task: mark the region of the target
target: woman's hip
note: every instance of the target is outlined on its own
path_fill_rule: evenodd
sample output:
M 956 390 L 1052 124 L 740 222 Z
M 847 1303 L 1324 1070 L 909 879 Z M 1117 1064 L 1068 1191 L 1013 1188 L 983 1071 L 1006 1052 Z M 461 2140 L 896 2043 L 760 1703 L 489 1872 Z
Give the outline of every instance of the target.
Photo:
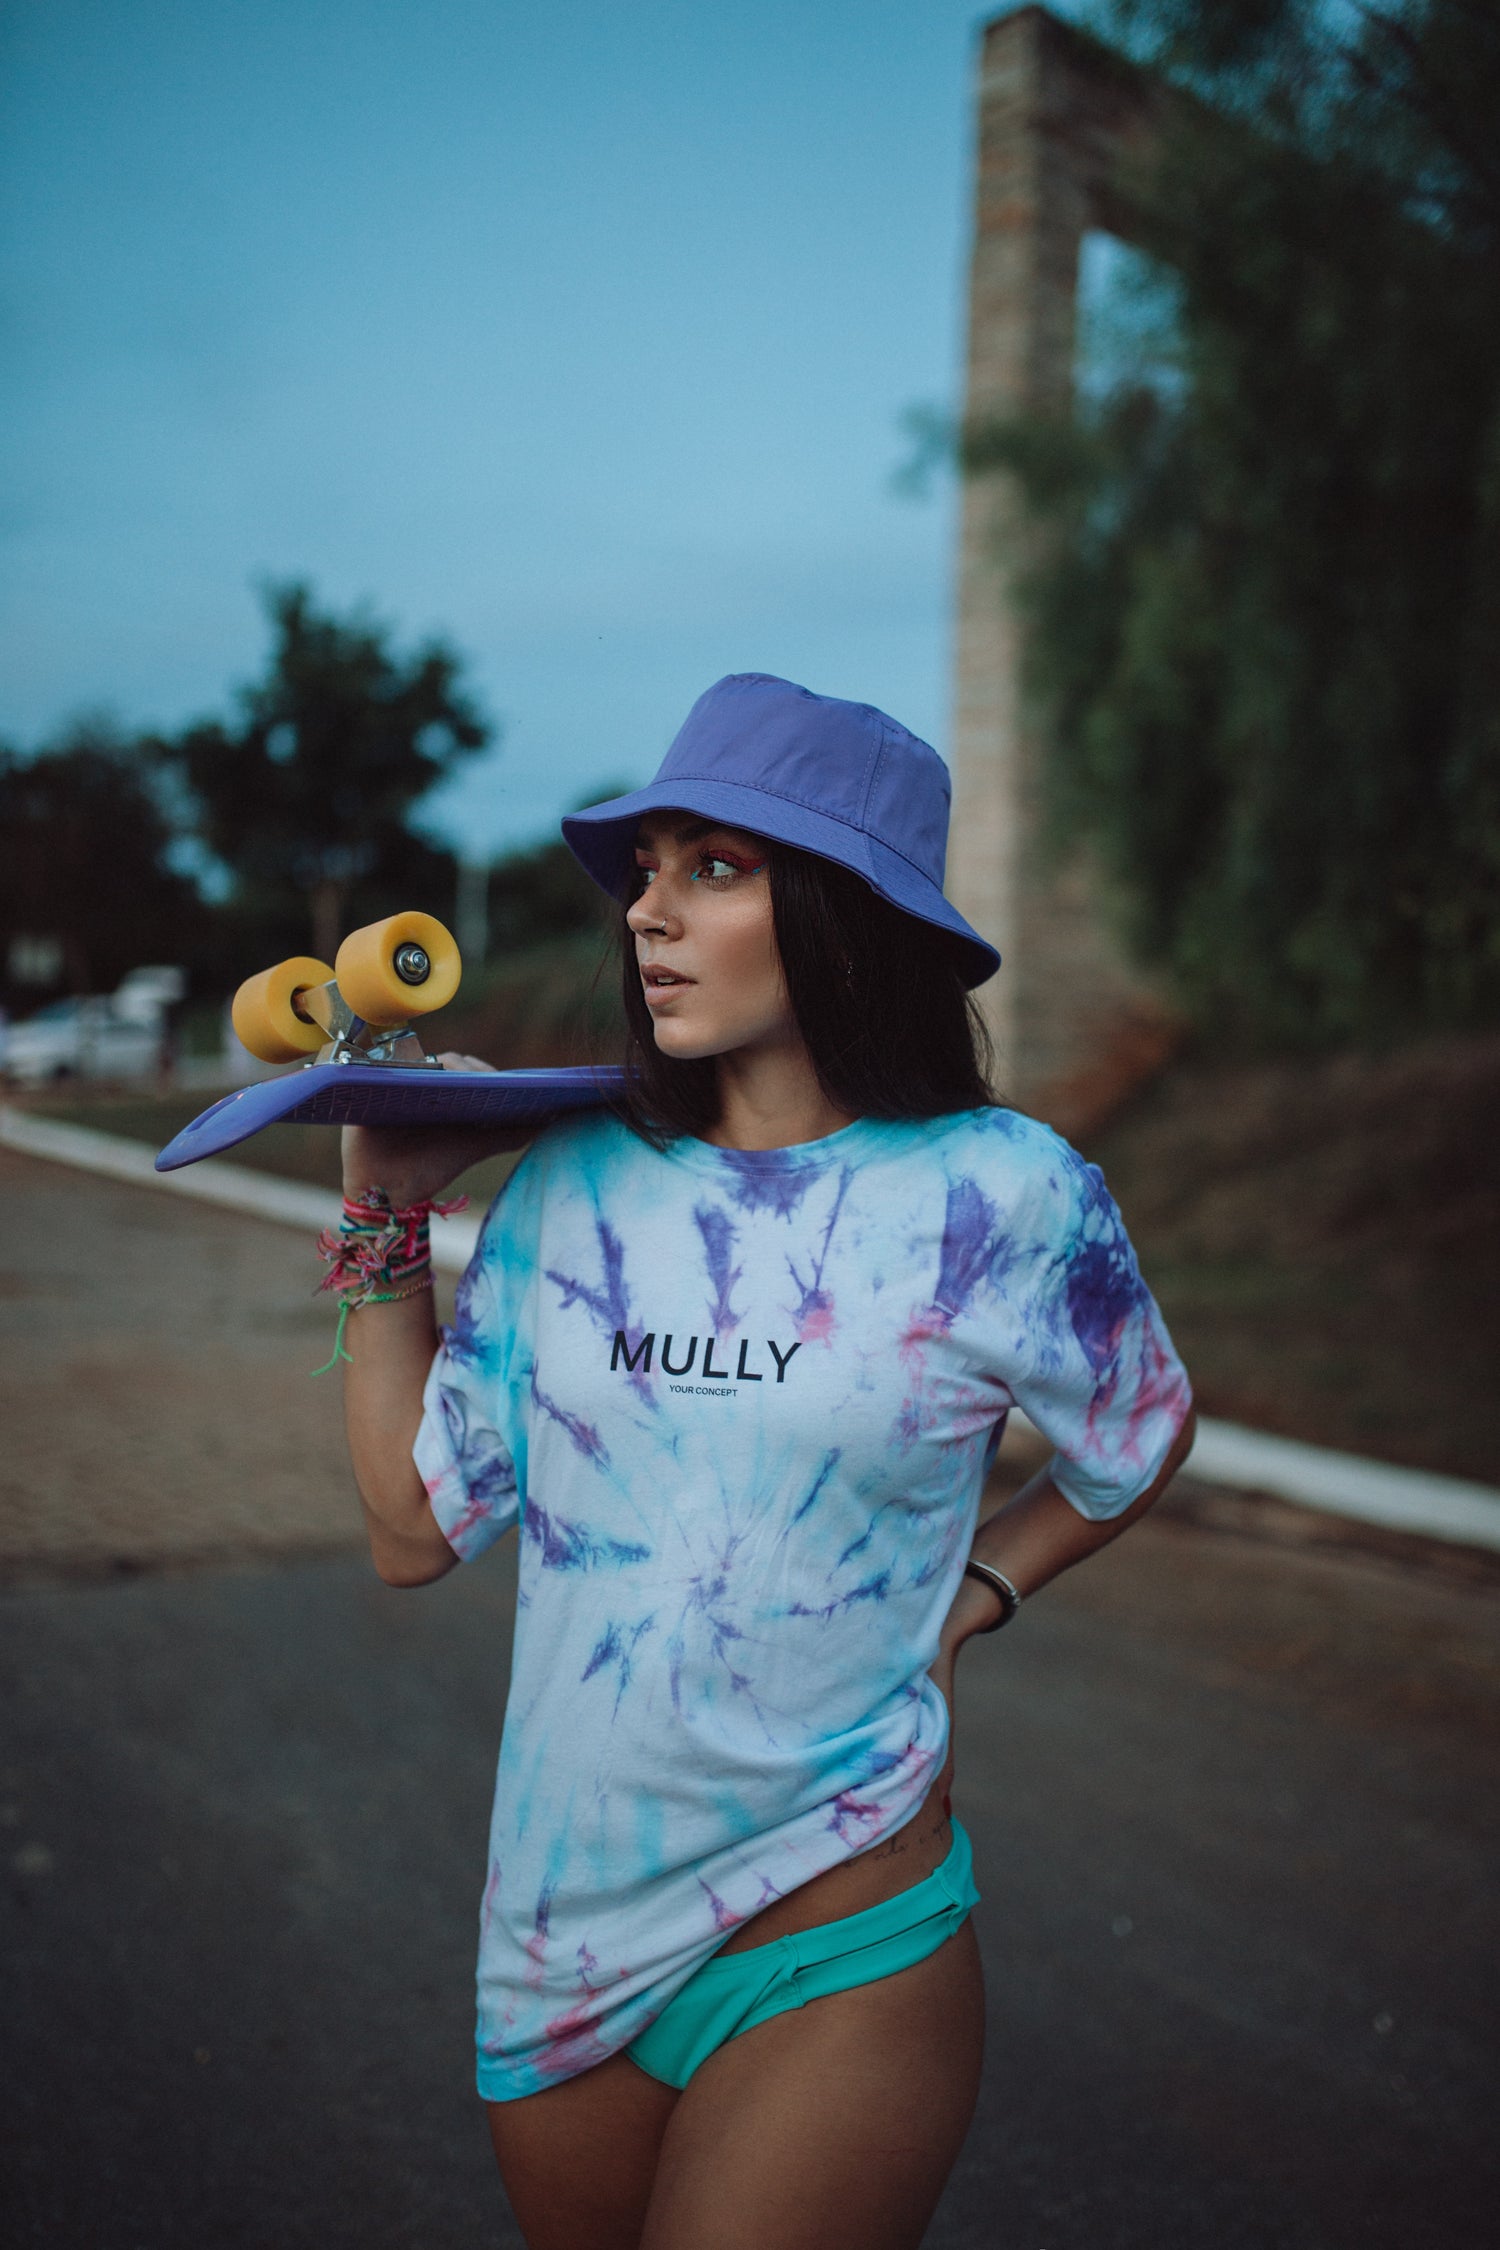
M 692 1976 L 650 2026 L 625 2050 L 640 2067 L 666 2084 L 682 2088 L 711 2053 L 765 2021 L 815 2000 L 885 1979 L 926 1959 L 959 1930 L 977 1901 L 968 1836 L 959 1823 L 951 1823 L 951 1848 L 938 1864 L 903 1887 L 859 1910 L 734 1950 L 721 1949 Z

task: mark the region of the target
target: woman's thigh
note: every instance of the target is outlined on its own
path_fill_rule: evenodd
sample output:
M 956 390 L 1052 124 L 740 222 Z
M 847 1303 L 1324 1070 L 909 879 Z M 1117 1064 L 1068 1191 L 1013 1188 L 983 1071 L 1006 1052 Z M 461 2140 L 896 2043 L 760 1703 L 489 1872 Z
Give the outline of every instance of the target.
M 827 1996 L 767 2021 L 717 2051 L 698 2071 L 665 2120 L 641 2250 L 916 2250 L 972 2120 L 982 2060 L 984 2002 L 977 1943 L 967 1923 L 928 1959 L 876 1982 Z
M 518 2101 L 488 2104 L 490 2128 L 503 2183 L 529 2250 L 636 2250 L 653 2189 L 662 2137 L 680 2094 L 648 2076 L 622 2053 L 564 2083 Z

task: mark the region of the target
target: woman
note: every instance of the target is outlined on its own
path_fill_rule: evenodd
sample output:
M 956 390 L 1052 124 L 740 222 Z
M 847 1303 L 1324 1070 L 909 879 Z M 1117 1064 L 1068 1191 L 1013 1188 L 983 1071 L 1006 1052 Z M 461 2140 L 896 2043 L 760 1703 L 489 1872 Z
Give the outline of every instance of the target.
M 952 1678 L 957 1651 L 1142 1514 L 1191 1443 L 1190 1392 L 1101 1179 L 1048 1130 L 992 1103 L 970 991 L 999 960 L 941 896 L 949 792 L 937 755 L 881 713 L 753 674 L 723 680 L 699 700 L 651 786 L 563 823 L 584 867 L 621 900 L 631 1093 L 625 1117 L 590 1112 L 544 1130 L 495 1203 L 441 1344 L 424 1287 L 426 1207 L 475 1154 L 454 1135 L 348 1134 L 345 1207 L 366 1278 L 346 1376 L 350 1442 L 378 1570 L 399 1586 L 433 1580 L 520 1522 L 520 1601 L 480 1939 L 479 2078 L 507 2191 L 533 2250 L 901 2249 L 918 2243 L 964 2136 L 979 2084 L 983 2010 L 967 1840 L 950 1812 Z M 1013 1403 L 1057 1445 L 1055 1459 L 974 1536 L 980 1488 Z

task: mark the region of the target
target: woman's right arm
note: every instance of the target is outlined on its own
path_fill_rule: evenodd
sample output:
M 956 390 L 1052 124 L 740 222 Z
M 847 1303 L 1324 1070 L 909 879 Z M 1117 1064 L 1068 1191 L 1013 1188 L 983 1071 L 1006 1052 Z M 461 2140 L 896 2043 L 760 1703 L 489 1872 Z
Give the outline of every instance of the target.
M 438 1342 L 431 1289 L 387 1304 L 367 1304 L 351 1314 L 345 1329 L 344 1405 L 350 1456 L 364 1509 L 372 1559 L 380 1577 L 393 1586 L 408 1587 L 427 1583 L 445 1574 L 458 1560 L 438 1525 L 412 1455 L 422 1416 L 423 1391 Z
M 412 1455 L 422 1416 L 424 1387 L 439 1343 L 431 1289 L 390 1302 L 366 1304 L 352 1311 L 344 1329 L 344 1405 L 351 1461 L 364 1509 L 372 1558 L 379 1577 L 395 1587 L 426 1584 L 446 1574 L 459 1560 L 438 1526 Z M 471 1165 L 489 1156 L 524 1146 L 539 1128 L 533 1123 L 523 1131 L 468 1133 L 449 1126 L 431 1132 L 345 1127 L 342 1139 L 344 1193 L 351 1198 L 370 1186 L 381 1187 L 398 1209 L 439 1196 Z M 450 1067 L 485 1068 L 470 1058 L 453 1058 Z

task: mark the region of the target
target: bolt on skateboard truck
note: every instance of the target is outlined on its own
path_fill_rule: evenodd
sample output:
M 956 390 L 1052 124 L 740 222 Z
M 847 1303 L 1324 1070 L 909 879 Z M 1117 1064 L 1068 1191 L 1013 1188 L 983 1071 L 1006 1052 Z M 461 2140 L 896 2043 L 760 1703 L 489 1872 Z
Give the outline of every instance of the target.
M 234 1032 L 249 1052 L 266 1063 L 308 1062 L 436 1069 L 442 1066 L 424 1050 L 410 1023 L 444 1006 L 459 989 L 462 956 L 450 932 L 433 916 L 409 910 L 351 932 L 338 947 L 334 968 L 312 957 L 293 957 L 245 981 L 235 994 L 231 1011 Z

